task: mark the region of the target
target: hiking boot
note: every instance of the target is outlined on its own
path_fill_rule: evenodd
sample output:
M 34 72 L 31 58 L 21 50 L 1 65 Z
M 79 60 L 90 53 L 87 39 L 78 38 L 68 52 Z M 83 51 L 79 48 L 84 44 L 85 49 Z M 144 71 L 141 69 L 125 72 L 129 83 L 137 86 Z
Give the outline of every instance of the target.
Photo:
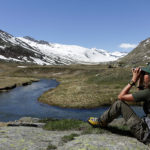
M 94 127 L 106 127 L 106 124 L 99 120 L 101 119 L 95 117 L 91 117 L 88 119 L 88 123 Z

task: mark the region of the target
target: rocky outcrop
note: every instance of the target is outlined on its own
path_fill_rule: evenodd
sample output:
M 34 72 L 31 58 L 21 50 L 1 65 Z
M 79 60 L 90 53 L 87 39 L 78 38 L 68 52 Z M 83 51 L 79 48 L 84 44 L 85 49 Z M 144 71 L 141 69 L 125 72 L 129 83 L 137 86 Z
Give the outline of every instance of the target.
M 109 132 L 102 133 L 98 134 L 84 134 L 86 135 L 81 134 L 81 131 L 50 131 L 44 130 L 39 126 L 34 127 L 28 126 L 24 126 L 25 123 L 37 125 L 39 124 L 39 119 L 37 118 L 25 117 L 26 118 L 21 118 L 20 120 L 13 122 L 5 123 L 1 124 L 0 131 L 0 150 L 17 150 L 15 149 L 22 150 L 46 150 L 50 149 L 67 150 L 99 150 L 105 150 L 103 149 L 112 150 L 122 150 L 126 149 L 131 150 L 150 150 L 150 147 L 140 142 L 132 136 L 128 136 L 116 134 Z M 74 133 L 80 135 L 76 137 L 71 141 L 69 141 L 66 143 L 62 141 L 62 137 L 66 136 L 67 135 L 73 134 Z M 117 124 L 117 120 L 116 119 L 113 125 Z M 119 122 L 122 123 L 124 121 L 119 119 Z M 15 126 L 5 126 L 9 124 L 10 124 Z
M 0 150 L 38 150 L 46 150 L 48 146 L 50 144 L 58 146 L 60 143 L 61 145 L 61 137 L 62 137 L 71 133 L 74 133 L 78 131 L 62 131 L 64 132 L 58 131 L 48 131 L 44 130 L 41 128 L 29 127 L 25 127 L 21 126 L 19 127 L 1 127 L 0 130 Z
M 0 150 L 47 150 L 47 148 L 49 145 L 53 145 L 57 147 L 61 146 L 63 144 L 61 140 L 62 137 L 73 133 L 80 134 L 80 131 L 51 131 L 43 130 L 42 126 L 43 124 L 44 123 L 39 123 L 39 119 L 38 118 L 24 117 L 17 121 L 13 122 L 4 123 L 0 123 Z
M 80 150 L 78 149 L 87 150 L 150 150 L 150 148 L 142 143 L 141 143 L 134 138 L 129 137 L 125 136 L 122 136 L 114 134 L 91 134 L 89 135 L 84 135 L 74 138 L 76 139 L 72 141 L 67 143 L 63 146 L 58 148 L 60 150 Z

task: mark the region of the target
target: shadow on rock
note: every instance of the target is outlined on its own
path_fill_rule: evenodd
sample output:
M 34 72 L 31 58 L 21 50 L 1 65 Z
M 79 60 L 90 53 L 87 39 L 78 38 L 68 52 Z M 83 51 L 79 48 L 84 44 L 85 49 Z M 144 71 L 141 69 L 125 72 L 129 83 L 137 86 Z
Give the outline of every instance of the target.
M 120 129 L 117 127 L 111 126 L 107 126 L 109 127 L 105 127 L 104 129 L 112 133 L 117 134 L 124 136 L 126 136 L 133 137 L 133 136 L 129 130 L 125 129 Z

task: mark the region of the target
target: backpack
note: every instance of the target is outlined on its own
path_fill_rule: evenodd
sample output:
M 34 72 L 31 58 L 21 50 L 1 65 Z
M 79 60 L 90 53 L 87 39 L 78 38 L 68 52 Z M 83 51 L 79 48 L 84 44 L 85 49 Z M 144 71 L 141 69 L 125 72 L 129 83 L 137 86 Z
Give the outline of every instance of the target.
M 150 101 L 145 101 L 143 105 L 143 109 L 146 115 L 147 116 L 142 119 L 144 122 L 145 122 L 148 129 L 147 129 L 145 134 L 144 137 L 143 141 L 146 143 L 148 143 L 146 142 L 150 143 Z
M 150 117 L 148 116 L 144 117 L 143 119 L 146 124 L 148 129 L 145 134 L 143 140 L 144 143 L 149 144 L 150 142 Z
M 150 131 L 150 117 L 148 116 L 146 117 L 144 118 L 146 119 L 144 119 Z

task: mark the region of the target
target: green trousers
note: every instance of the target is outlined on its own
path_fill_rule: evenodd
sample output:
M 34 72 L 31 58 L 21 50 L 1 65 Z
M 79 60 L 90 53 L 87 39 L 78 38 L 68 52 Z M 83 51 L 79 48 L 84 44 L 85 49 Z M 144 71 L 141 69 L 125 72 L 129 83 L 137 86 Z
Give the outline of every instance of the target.
M 126 123 L 129 127 L 131 131 L 131 132 L 136 138 L 142 142 L 143 142 L 144 137 L 146 132 L 147 132 L 148 129 L 146 124 L 142 119 L 138 117 L 135 113 L 130 107 L 128 104 L 123 101 L 119 100 L 115 102 L 114 102 L 109 109 L 102 114 L 100 118 L 101 121 L 107 123 L 107 124 L 111 122 L 114 119 L 120 116 L 121 114 L 124 119 L 125 119 Z

